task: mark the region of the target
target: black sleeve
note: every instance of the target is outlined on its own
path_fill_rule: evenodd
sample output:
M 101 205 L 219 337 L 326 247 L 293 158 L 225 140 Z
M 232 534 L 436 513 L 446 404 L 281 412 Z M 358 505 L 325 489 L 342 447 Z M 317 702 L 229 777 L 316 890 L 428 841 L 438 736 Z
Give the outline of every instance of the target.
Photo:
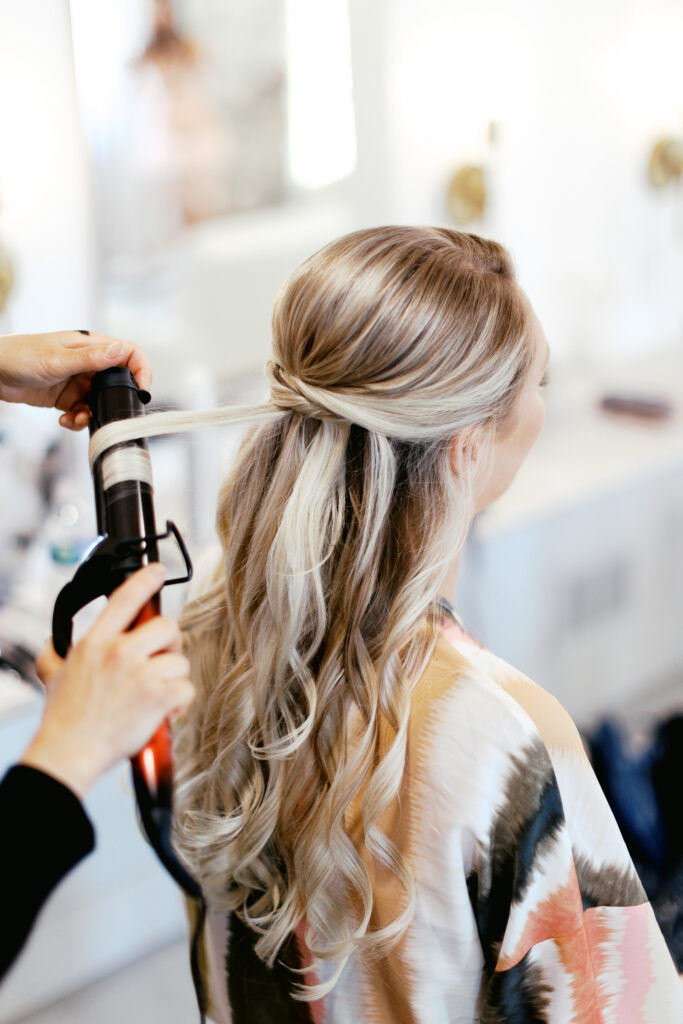
M 0 889 L 2 904 L 0 935 L 0 979 L 4 975 L 21 949 L 45 900 L 63 877 L 95 847 L 95 836 L 93 827 L 80 801 L 73 791 L 50 775 L 28 765 L 16 765 L 9 770 L 0 784 L 0 820 L 2 824 L 2 838 L 0 842 Z

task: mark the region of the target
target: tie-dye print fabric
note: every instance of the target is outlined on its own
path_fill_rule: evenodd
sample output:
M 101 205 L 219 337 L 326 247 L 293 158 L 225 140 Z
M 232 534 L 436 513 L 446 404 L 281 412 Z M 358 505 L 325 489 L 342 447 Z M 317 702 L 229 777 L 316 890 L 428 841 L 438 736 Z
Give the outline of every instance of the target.
M 250 935 L 233 915 L 209 914 L 204 938 L 203 970 L 210 994 L 210 1018 L 218 1024 L 287 1024 L 294 1021 L 323 1024 L 682 1024 L 683 986 L 572 719 L 552 696 L 470 637 L 445 608 L 438 643 L 429 665 L 416 686 L 403 788 L 381 823 L 413 864 L 417 888 L 416 912 L 410 929 L 389 955 L 373 963 L 358 955 L 349 961 L 332 993 L 313 1007 L 289 999 L 289 966 L 306 965 L 301 956 L 303 927 L 284 948 L 278 969 L 270 971 L 254 957 Z M 393 920 L 403 897 L 395 877 L 377 867 L 362 850 L 358 802 L 350 810 L 346 823 L 372 875 L 375 897 L 372 928 Z M 328 965 L 320 965 L 317 979 L 327 978 Z

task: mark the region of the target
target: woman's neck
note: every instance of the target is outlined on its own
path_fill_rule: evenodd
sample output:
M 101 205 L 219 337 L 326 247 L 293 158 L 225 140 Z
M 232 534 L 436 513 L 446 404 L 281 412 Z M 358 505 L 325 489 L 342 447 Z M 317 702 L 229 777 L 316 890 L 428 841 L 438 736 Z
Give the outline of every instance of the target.
M 461 552 L 460 550 L 449 570 L 447 575 L 442 583 L 439 596 L 445 597 L 449 603 L 453 603 L 460 560 Z

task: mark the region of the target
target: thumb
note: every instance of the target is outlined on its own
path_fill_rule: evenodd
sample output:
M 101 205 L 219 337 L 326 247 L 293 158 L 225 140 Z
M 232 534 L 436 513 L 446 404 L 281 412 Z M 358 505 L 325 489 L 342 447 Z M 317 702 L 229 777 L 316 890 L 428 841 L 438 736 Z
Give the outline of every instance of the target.
M 65 348 L 60 353 L 60 369 L 65 377 L 84 373 L 88 374 L 117 365 L 125 353 L 125 345 L 120 342 L 107 345 L 94 345 Z

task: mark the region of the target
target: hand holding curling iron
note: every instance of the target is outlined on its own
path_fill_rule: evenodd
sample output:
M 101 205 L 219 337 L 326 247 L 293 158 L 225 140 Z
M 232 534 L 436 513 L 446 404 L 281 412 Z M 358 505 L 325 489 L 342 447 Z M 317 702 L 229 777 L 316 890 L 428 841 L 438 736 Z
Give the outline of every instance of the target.
M 37 660 L 37 671 L 48 689 L 43 719 L 37 734 L 23 756 L 21 762 L 40 768 L 66 784 L 81 798 L 98 777 L 122 758 L 131 756 L 141 749 L 165 716 L 181 713 L 193 699 L 195 690 L 189 678 L 189 663 L 182 653 L 180 629 L 174 619 L 160 615 L 126 633 L 143 607 L 160 588 L 166 576 L 158 562 L 139 570 L 112 594 L 105 608 L 86 635 L 73 646 L 65 660 L 59 657 L 50 642 Z
M 84 331 L 75 330 L 38 334 L 22 334 L 0 337 L 0 400 L 23 403 L 43 407 L 54 407 L 63 411 L 60 421 L 61 425 L 70 429 L 80 430 L 87 425 L 90 413 L 86 399 L 93 373 L 115 366 L 124 366 L 131 370 L 140 388 L 148 391 L 152 377 L 151 368 L 142 350 L 135 343 Z
M 180 652 L 179 626 L 170 618 L 158 617 L 131 632 L 125 632 L 164 583 L 163 568 L 154 564 L 134 574 L 115 593 L 89 633 L 62 660 L 49 643 L 36 665 L 41 678 L 48 686 L 42 725 L 21 759 L 52 774 L 82 797 L 101 772 L 140 749 L 167 715 L 183 710 L 194 696 L 187 661 Z M 0 336 L 0 400 L 62 409 L 61 425 L 76 431 L 86 426 L 91 416 L 87 399 L 94 373 L 117 365 L 129 368 L 141 390 L 150 387 L 152 371 L 142 350 L 135 343 L 84 331 L 60 331 L 47 333 Z
M 180 582 L 191 578 L 191 562 L 176 528 L 168 522 L 167 534 L 157 535 L 154 520 L 150 471 L 144 474 L 147 483 L 134 478 L 132 487 L 124 487 L 126 501 L 110 478 L 107 487 L 98 470 L 95 476 L 98 525 L 103 527 L 98 545 L 58 597 L 53 616 L 53 637 L 57 638 L 57 651 L 51 642 L 38 659 L 37 669 L 48 690 L 41 724 L 20 762 L 38 771 L 8 773 L 9 783 L 2 781 L 10 801 L 17 785 L 28 793 L 41 791 L 41 776 L 50 775 L 81 799 L 99 776 L 124 757 L 131 758 L 136 796 L 144 829 L 162 863 L 182 888 L 197 901 L 198 913 L 191 950 L 191 966 L 201 1019 L 205 1020 L 206 998 L 199 968 L 199 938 L 207 909 L 199 886 L 179 862 L 171 843 L 172 797 L 172 743 L 168 720 L 182 713 L 195 697 L 187 660 L 181 653 L 180 629 L 173 620 L 160 614 L 159 592 L 164 582 Z M 61 409 L 60 425 L 72 430 L 98 426 L 122 415 L 137 415 L 150 396 L 151 368 L 136 344 L 79 330 L 46 334 L 0 336 L 0 400 Z M 0 978 L 20 951 L 43 900 L 67 870 L 89 851 L 82 847 L 74 854 L 60 836 L 63 867 L 55 874 L 45 870 L 43 895 L 27 916 L 10 919 L 6 946 L 0 953 Z M 157 541 L 173 533 L 186 560 L 186 577 L 167 581 L 158 560 Z M 108 605 L 85 636 L 70 649 L 73 614 L 100 594 L 109 597 Z M 99 373 L 109 381 L 100 385 L 99 420 L 94 422 L 93 379 Z M 132 457 L 139 472 L 148 457 L 145 444 L 134 443 Z M 86 834 L 82 807 L 79 816 L 71 805 L 72 818 L 80 823 L 81 843 Z M 126 467 L 131 471 L 131 453 L 127 451 Z

